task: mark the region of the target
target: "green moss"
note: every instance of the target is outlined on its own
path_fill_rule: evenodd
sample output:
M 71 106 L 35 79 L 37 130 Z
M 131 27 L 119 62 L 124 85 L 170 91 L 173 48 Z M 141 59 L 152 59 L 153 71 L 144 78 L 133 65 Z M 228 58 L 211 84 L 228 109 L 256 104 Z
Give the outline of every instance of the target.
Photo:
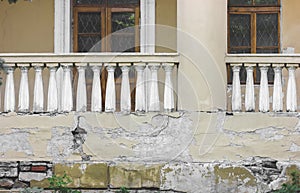
M 215 166 L 214 169 L 214 173 L 216 177 L 216 184 L 221 183 L 220 179 L 221 180 L 228 180 L 229 183 L 240 180 L 243 181 L 247 180 L 246 183 L 247 186 L 255 186 L 256 184 L 256 180 L 254 176 L 246 169 L 241 167 L 232 167 L 220 168 L 219 166 Z

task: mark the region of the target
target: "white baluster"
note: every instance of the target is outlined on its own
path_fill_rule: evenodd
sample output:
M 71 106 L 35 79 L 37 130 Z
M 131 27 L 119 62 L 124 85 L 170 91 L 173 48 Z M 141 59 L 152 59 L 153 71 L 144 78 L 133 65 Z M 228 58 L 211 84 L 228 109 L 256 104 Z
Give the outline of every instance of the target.
M 111 64 L 106 64 L 106 67 L 108 74 L 106 89 L 105 102 L 105 112 L 114 112 L 116 109 L 116 100 L 115 83 L 114 76 L 115 66 L 109 65 Z
M 135 69 L 137 73 L 136 88 L 135 105 L 135 111 L 138 112 L 145 112 L 146 110 L 145 90 L 145 86 L 144 75 L 145 64 L 139 64 L 135 66 Z
M 85 69 L 87 67 L 81 66 L 79 66 L 77 67 L 78 71 L 78 78 L 77 89 L 76 106 L 76 111 L 82 111 L 82 112 L 86 111 L 87 107 L 87 95 L 86 86 Z
M 128 113 L 131 111 L 131 100 L 130 89 L 129 76 L 130 64 L 123 64 L 125 65 L 121 66 L 122 74 L 121 91 L 121 99 L 120 104 L 121 112 Z
M 29 93 L 28 76 L 28 67 L 23 66 L 19 69 L 21 69 L 21 78 L 20 83 L 19 94 L 18 111 L 21 112 L 29 112 Z
M 259 100 L 259 111 L 264 112 L 268 112 L 269 110 L 269 96 L 268 79 L 267 74 L 268 70 L 268 66 L 261 66 L 260 69 L 261 74 L 260 83 Z
M 33 107 L 33 112 L 43 112 L 44 110 L 44 95 L 43 84 L 42 71 L 42 67 L 40 66 L 36 66 L 35 69 L 35 75 L 34 90 Z
M 247 77 L 246 82 L 245 99 L 245 110 L 248 111 L 253 111 L 255 110 L 255 106 L 254 89 L 253 72 L 253 66 L 248 66 L 246 67 Z
M 174 92 L 173 88 L 172 73 L 174 66 L 174 64 L 163 64 L 163 68 L 165 72 L 165 76 L 164 91 L 164 109 L 166 112 L 170 112 L 174 110 L 175 107 L 174 102 Z
M 101 89 L 100 78 L 101 66 L 93 66 L 92 68 L 93 72 L 93 76 L 92 91 L 91 107 L 91 111 L 96 112 L 101 112 L 102 110 L 102 93 Z
M 159 91 L 158 88 L 158 77 L 157 72 L 158 74 L 158 69 L 160 68 L 160 64 L 149 64 L 148 66 L 150 70 L 151 74 L 150 85 L 150 91 L 149 95 L 150 95 L 149 99 L 148 110 L 154 112 L 160 111 Z
M 54 67 L 50 67 L 50 74 L 48 88 L 48 93 L 47 110 L 49 112 L 57 112 L 58 110 L 58 91 L 56 79 L 56 68 Z
M 7 67 L 5 68 L 6 72 L 6 80 L 5 89 L 4 106 L 4 111 L 7 112 L 14 112 L 15 110 L 15 96 L 14 79 L 14 68 L 12 67 Z
M 298 111 L 297 110 L 297 94 L 295 72 L 295 66 L 289 66 L 288 69 L 289 74 L 288 77 L 287 94 L 286 104 L 287 106 L 287 111 L 292 112 Z
M 62 111 L 64 112 L 68 112 L 72 111 L 73 107 L 72 87 L 71 78 L 71 67 L 69 66 L 63 66 L 63 77 L 62 94 L 61 103 L 62 107 Z
M 282 89 L 282 84 L 281 80 L 282 68 L 280 66 L 276 66 L 275 68 L 274 66 L 274 71 L 275 75 L 274 77 L 273 94 L 273 111 L 276 112 L 281 112 L 283 108 L 283 103 L 282 98 L 283 100 Z
M 241 111 L 241 94 L 240 79 L 239 74 L 240 70 L 240 66 L 233 66 L 232 68 L 233 72 L 233 76 L 232 91 L 232 111 Z

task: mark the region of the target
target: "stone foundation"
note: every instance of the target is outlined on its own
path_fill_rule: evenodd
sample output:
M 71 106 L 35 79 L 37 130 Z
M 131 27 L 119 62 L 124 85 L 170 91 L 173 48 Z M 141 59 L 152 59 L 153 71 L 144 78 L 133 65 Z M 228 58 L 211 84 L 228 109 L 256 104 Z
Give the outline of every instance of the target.
M 279 188 L 285 182 L 289 180 L 291 171 L 299 171 L 300 164 L 289 162 L 281 162 L 268 158 L 254 157 L 240 162 L 188 163 L 179 162 L 159 163 L 125 163 L 89 162 L 67 163 L 33 162 L 0 162 L 0 187 L 7 190 L 16 191 L 28 187 L 50 188 L 47 178 L 53 175 L 61 176 L 65 173 L 73 180 L 67 187 L 83 190 L 87 192 L 113 192 L 125 187 L 139 193 L 146 192 L 207 192 L 211 193 L 218 192 L 237 192 L 241 193 L 264 192 L 270 192 Z

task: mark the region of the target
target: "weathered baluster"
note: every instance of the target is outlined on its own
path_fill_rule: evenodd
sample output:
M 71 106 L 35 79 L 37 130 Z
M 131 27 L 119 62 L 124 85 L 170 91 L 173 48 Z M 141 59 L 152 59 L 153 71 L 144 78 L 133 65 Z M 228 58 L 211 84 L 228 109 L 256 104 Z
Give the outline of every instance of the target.
M 87 95 L 86 86 L 85 69 L 87 67 L 83 66 L 77 66 L 78 74 L 77 92 L 76 99 L 76 111 L 82 111 L 82 112 L 86 111 L 87 107 Z
M 297 94 L 295 72 L 296 69 L 294 65 L 288 65 L 288 71 L 289 73 L 288 78 L 287 93 L 287 97 L 286 101 L 287 111 L 292 112 L 298 111 L 297 110 Z
M 232 111 L 241 111 L 242 107 L 241 102 L 241 93 L 240 80 L 240 76 L 239 74 L 240 70 L 240 66 L 234 65 L 233 67 L 232 65 L 233 74 L 232 91 Z
M 255 106 L 254 89 L 253 72 L 253 66 L 246 66 L 249 64 L 245 64 L 246 67 L 247 77 L 246 82 L 245 99 L 245 110 L 249 112 L 255 110 Z
M 71 69 L 70 65 L 73 65 L 71 64 L 67 64 L 63 66 L 63 78 L 62 93 L 61 104 L 63 113 L 64 112 L 68 112 L 72 111 L 73 107 L 72 87 L 71 78 Z
M 158 69 L 160 68 L 160 64 L 158 63 L 150 63 L 148 66 L 150 70 L 151 74 L 150 83 L 150 91 L 149 96 L 148 110 L 154 112 L 160 111 L 159 91 L 158 88 Z
M 274 77 L 273 94 L 273 111 L 276 112 L 281 112 L 283 109 L 283 103 L 282 98 L 283 100 L 282 89 L 282 81 L 281 83 L 282 67 L 278 65 L 273 67 L 275 75 Z
M 102 110 L 102 94 L 100 81 L 101 63 L 100 65 L 96 65 L 92 67 L 93 73 L 92 93 L 91 104 L 91 111 L 96 112 L 101 112 Z
M 267 74 L 269 66 L 259 66 L 261 74 L 260 80 L 260 84 L 259 99 L 259 111 L 264 112 L 268 112 L 269 110 L 269 96 L 268 79 Z
M 105 64 L 108 74 L 106 89 L 105 102 L 105 112 L 114 112 L 116 109 L 116 97 L 115 84 L 114 75 L 115 67 L 115 63 L 114 65 L 110 64 Z
M 50 74 L 48 88 L 48 93 L 47 110 L 49 112 L 57 112 L 58 110 L 58 91 L 56 79 L 56 67 L 50 67 Z
M 174 64 L 163 63 L 163 68 L 165 72 L 165 76 L 164 91 L 164 109 L 166 112 L 170 112 L 174 110 L 175 106 L 174 105 L 174 92 L 173 88 L 172 73 L 174 66 Z
M 24 112 L 22 113 L 29 112 L 29 93 L 28 76 L 28 67 L 26 66 L 22 66 L 20 67 L 21 71 L 21 76 L 19 92 L 18 109 L 19 112 Z
M 43 64 L 42 64 L 37 65 L 36 63 L 35 70 L 35 76 L 34 89 L 33 106 L 33 112 L 39 113 L 44 111 L 44 91 L 43 86 L 42 69 Z
M 130 63 L 125 63 L 127 64 L 122 64 L 121 68 L 122 72 L 121 92 L 121 99 L 120 104 L 121 112 L 128 113 L 131 111 L 131 101 L 130 88 L 129 77 Z
M 7 74 L 6 77 L 5 91 L 4 102 L 4 112 L 14 112 L 15 110 L 15 96 L 14 79 L 14 67 L 5 67 L 6 73 Z
M 140 63 L 135 65 L 135 69 L 137 73 L 136 88 L 135 105 L 135 111 L 138 112 L 145 112 L 146 110 L 145 90 L 145 86 L 144 75 L 145 64 L 144 63 Z

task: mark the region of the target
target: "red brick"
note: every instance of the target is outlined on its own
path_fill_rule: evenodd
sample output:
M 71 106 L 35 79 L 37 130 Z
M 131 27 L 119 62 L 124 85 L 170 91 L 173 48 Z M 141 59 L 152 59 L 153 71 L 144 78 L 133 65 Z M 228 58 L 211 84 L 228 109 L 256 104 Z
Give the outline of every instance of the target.
M 31 166 L 31 171 L 35 171 L 42 172 L 47 171 L 47 167 L 45 166 Z

